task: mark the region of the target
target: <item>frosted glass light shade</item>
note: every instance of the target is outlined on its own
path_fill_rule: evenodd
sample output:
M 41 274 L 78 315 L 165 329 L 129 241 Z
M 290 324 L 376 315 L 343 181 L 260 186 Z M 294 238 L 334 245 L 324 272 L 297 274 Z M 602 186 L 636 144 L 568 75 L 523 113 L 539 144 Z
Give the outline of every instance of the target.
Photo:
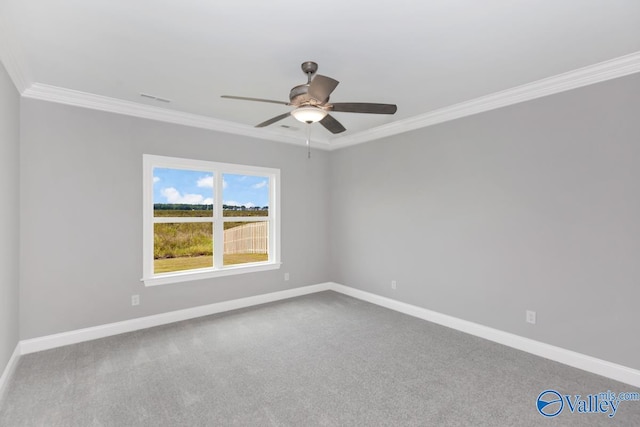
M 302 106 L 304 107 L 299 107 L 292 111 L 292 115 L 298 120 L 305 123 L 312 123 L 317 122 L 323 119 L 327 115 L 326 111 L 320 108 L 312 106 Z

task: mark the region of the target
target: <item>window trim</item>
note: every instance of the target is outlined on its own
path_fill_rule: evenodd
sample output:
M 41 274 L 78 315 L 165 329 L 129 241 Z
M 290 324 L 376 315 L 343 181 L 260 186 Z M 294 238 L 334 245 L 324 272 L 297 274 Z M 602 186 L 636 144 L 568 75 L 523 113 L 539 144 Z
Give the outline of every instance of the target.
M 150 286 L 204 279 L 279 269 L 281 265 L 280 250 L 280 169 L 189 159 L 143 154 L 143 276 L 141 280 L 146 286 Z M 197 170 L 213 174 L 214 188 L 213 217 L 183 217 L 180 222 L 213 222 L 213 242 L 223 242 L 223 225 L 215 226 L 216 222 L 222 224 L 226 221 L 269 221 L 269 261 L 223 266 L 223 251 L 214 251 L 214 267 L 208 268 L 196 269 L 154 274 L 154 223 L 170 222 L 170 217 L 154 217 L 153 206 L 153 171 L 155 167 Z M 269 209 L 268 216 L 258 217 L 224 217 L 222 203 L 223 193 L 222 174 L 253 175 L 269 177 Z

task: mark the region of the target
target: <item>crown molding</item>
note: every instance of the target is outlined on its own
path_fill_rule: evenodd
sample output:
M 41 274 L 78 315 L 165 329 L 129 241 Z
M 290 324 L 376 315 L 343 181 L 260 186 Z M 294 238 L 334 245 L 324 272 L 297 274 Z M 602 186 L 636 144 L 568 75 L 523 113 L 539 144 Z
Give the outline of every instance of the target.
M 640 72 L 640 51 L 627 55 L 533 82 L 412 117 L 356 133 L 327 140 L 318 139 L 314 141 L 314 148 L 329 150 L 339 149 L 469 116 L 507 106 L 566 91 Z M 39 83 L 35 83 L 20 92 L 24 97 L 65 104 L 80 107 L 217 131 L 266 140 L 288 143 L 300 146 L 304 144 L 299 136 L 290 136 L 233 122 L 102 96 Z M 9 49 L 1 49 L 2 59 L 9 58 L 5 65 L 16 86 L 25 85 L 27 81 L 20 72 L 21 68 L 19 63 L 12 63 Z
M 246 125 L 195 114 L 182 112 L 138 103 L 74 90 L 39 83 L 35 83 L 22 92 L 23 97 L 69 105 L 79 107 L 142 118 L 192 127 L 251 137 L 259 139 L 293 144 L 303 146 L 305 141 L 298 137 L 284 135 Z M 314 148 L 329 149 L 327 141 L 314 140 Z
M 351 135 L 335 138 L 330 141 L 331 150 L 338 149 L 410 131 L 515 104 L 597 83 L 640 72 L 640 51 L 634 53 L 533 82 L 457 104 L 439 109 L 423 114 L 377 127 Z

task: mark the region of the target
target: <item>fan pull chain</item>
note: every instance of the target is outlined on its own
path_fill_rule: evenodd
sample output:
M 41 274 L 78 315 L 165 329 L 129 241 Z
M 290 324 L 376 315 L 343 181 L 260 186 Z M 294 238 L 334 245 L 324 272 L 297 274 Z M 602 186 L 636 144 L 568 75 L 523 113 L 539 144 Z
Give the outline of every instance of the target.
M 310 142 L 311 125 L 309 122 L 307 125 L 307 134 L 306 143 L 308 150 L 308 159 L 311 159 Z

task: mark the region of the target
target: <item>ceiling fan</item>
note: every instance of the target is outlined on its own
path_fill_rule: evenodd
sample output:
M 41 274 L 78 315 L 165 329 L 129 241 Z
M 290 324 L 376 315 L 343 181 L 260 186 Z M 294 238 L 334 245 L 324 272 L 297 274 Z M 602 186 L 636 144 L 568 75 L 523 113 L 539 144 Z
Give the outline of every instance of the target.
M 289 96 L 289 102 L 256 98 L 225 95 L 220 97 L 224 98 L 272 103 L 295 107 L 292 111 L 276 116 L 257 125 L 254 127 L 265 127 L 293 115 L 298 120 L 308 124 L 318 122 L 331 132 L 335 134 L 346 131 L 344 126 L 328 113 L 331 112 L 341 112 L 383 114 L 394 114 L 397 110 L 397 106 L 393 104 L 367 103 L 348 102 L 344 103 L 329 103 L 329 96 L 339 83 L 337 80 L 317 74 L 318 64 L 309 60 L 301 64 L 302 71 L 307 75 L 308 83 L 292 87 Z

